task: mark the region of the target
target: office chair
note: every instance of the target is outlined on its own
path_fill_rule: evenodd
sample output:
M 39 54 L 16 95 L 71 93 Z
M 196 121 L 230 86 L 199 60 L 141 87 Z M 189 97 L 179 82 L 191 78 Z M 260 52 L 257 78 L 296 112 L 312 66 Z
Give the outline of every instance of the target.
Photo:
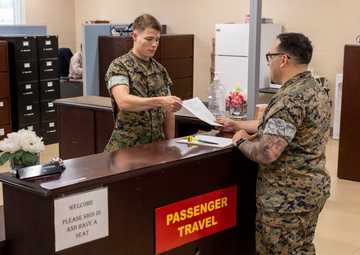
M 59 64 L 59 78 L 62 79 L 68 79 L 69 73 L 69 68 L 70 60 L 73 55 L 73 54 L 69 48 L 59 48 L 58 54 Z

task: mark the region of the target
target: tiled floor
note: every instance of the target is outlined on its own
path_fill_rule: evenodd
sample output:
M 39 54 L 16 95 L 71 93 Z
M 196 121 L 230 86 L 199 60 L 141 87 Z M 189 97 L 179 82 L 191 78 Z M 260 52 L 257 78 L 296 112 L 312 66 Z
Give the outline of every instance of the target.
M 327 165 L 332 177 L 332 181 L 331 196 L 327 202 L 320 216 L 315 239 L 315 243 L 317 251 L 317 255 L 360 255 L 360 182 L 341 180 L 337 178 L 338 141 L 330 138 L 327 149 Z M 58 144 L 47 145 L 45 151 L 42 152 L 40 158 L 41 163 L 48 163 L 51 158 L 58 156 Z M 0 172 L 8 171 L 8 163 L 0 167 Z M 3 204 L 2 195 L 2 189 L 0 189 L 0 204 Z

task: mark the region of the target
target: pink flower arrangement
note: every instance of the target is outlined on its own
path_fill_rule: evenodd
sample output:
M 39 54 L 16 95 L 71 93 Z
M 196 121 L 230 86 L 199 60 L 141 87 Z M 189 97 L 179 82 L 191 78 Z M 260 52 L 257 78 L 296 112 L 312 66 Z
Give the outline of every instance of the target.
M 237 87 L 237 88 L 229 93 L 226 98 L 226 105 L 227 107 L 231 105 L 231 106 L 235 107 L 239 107 L 241 105 L 245 104 L 247 100 L 245 90 L 242 94 L 242 89 L 239 87 Z

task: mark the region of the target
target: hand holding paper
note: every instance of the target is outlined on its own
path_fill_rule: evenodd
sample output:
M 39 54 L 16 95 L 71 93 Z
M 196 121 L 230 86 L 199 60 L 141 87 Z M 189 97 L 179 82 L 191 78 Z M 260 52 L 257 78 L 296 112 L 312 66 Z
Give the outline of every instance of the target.
M 182 101 L 179 97 L 173 96 L 167 96 L 162 98 L 164 99 L 163 105 L 166 110 L 172 112 L 176 112 L 180 110 L 182 106 Z

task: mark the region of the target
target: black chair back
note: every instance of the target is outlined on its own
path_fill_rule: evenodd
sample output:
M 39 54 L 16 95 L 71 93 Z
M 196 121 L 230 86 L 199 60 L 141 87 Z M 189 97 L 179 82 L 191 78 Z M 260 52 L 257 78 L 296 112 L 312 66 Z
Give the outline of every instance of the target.
M 58 50 L 59 56 L 58 55 L 59 63 L 59 78 L 66 77 L 70 76 L 69 75 L 69 68 L 70 60 L 73 55 L 73 54 L 69 48 L 59 48 L 59 52 Z

